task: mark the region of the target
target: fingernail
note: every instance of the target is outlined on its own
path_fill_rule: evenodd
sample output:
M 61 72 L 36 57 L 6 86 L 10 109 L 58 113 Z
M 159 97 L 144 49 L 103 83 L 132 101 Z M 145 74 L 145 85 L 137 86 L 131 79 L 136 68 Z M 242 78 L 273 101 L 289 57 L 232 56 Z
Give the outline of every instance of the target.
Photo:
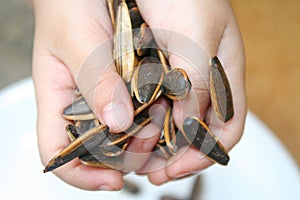
M 129 110 L 128 106 L 121 102 L 111 102 L 111 103 L 105 106 L 102 113 L 102 119 L 104 120 L 105 124 L 107 124 L 110 129 L 110 130 L 121 131 L 119 130 L 124 131 L 130 126 L 131 120 L 133 113 Z
M 101 185 L 98 189 L 98 190 L 103 191 L 113 191 L 114 190 L 112 186 L 110 185 Z

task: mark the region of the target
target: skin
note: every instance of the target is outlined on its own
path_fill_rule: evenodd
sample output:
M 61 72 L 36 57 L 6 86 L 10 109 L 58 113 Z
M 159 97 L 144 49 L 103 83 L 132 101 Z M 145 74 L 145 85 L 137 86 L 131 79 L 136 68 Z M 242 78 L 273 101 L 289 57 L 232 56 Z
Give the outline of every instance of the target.
M 74 84 L 76 83 L 92 109 L 101 122 L 107 124 L 112 132 L 119 132 L 128 128 L 133 120 L 133 107 L 128 93 L 125 86 L 112 63 L 112 42 L 113 30 L 104 0 L 76 1 L 67 0 L 59 1 L 33 0 L 36 24 L 33 57 L 33 77 L 35 86 L 38 110 L 38 120 L 37 124 L 39 149 L 42 162 L 45 166 L 53 156 L 69 143 L 65 129 L 66 124 L 71 123 L 61 117 L 62 110 L 72 102 Z M 193 86 L 191 94 L 184 100 L 174 104 L 174 121 L 179 128 L 185 116 L 193 114 L 209 122 L 210 128 L 215 132 L 226 149 L 230 150 L 239 140 L 243 131 L 246 113 L 245 83 L 245 64 L 243 46 L 238 26 L 229 2 L 225 0 L 214 0 L 210 1 L 198 0 L 183 1 L 179 0 L 168 1 L 162 0 L 137 0 L 141 15 L 150 27 L 160 48 L 168 50 L 168 57 L 171 67 L 180 67 L 187 71 Z M 193 148 L 182 148 L 177 155 L 168 160 L 149 154 L 159 137 L 158 128 L 151 125 L 139 134 L 143 135 L 135 140 L 127 147 L 132 153 L 145 153 L 145 156 L 132 156 L 128 153 L 126 160 L 138 164 L 129 168 L 142 174 L 146 174 L 152 183 L 158 185 L 198 172 L 212 165 L 211 161 L 204 157 L 199 158 L 199 153 Z M 93 168 L 80 164 L 78 160 L 74 160 L 53 172 L 64 181 L 76 187 L 88 190 L 120 190 L 123 186 L 123 173 L 115 170 Z M 235 113 L 234 118 L 224 125 L 217 119 L 212 110 L 207 87 L 208 79 L 208 58 L 215 55 L 219 57 L 228 76 L 232 89 Z M 166 107 L 165 103 L 160 103 L 161 107 Z M 192 51 L 196 56 L 189 57 Z M 154 31 L 159 29 L 165 31 Z

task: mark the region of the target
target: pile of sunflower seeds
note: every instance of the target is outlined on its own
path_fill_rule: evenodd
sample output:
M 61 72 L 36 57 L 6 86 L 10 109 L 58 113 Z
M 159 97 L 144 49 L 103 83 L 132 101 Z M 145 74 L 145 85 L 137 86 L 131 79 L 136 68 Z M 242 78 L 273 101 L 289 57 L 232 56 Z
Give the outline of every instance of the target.
M 120 170 L 124 169 L 123 156 L 134 135 L 153 120 L 149 113 L 149 107 L 160 98 L 168 99 L 169 105 L 165 114 L 163 127 L 161 131 L 161 136 L 153 150 L 155 152 L 167 159 L 176 154 L 178 150 L 183 146 L 190 145 L 205 154 L 210 159 L 222 165 L 227 165 L 229 157 L 222 145 L 204 122 L 195 116 L 186 117 L 181 127 L 176 127 L 173 118 L 173 101 L 178 101 L 186 98 L 192 88 L 192 84 L 189 80 L 187 73 L 181 68 L 171 68 L 165 55 L 166 53 L 156 45 L 155 38 L 140 14 L 135 0 L 107 0 L 108 9 L 115 32 L 114 39 L 114 49 L 113 53 L 117 71 L 124 81 L 132 98 L 135 112 L 134 122 L 129 129 L 121 133 L 110 133 L 109 127 L 99 122 L 78 89 L 74 91 L 78 98 L 64 110 L 63 117 L 73 122 L 66 127 L 66 131 L 70 139 L 70 144 L 50 160 L 44 171 L 45 172 L 53 170 L 78 157 L 81 162 L 89 166 L 104 168 L 110 168 Z M 209 87 L 212 105 L 216 114 L 224 123 L 233 118 L 233 105 L 230 85 L 220 61 L 217 57 L 212 57 L 208 63 L 210 79 L 210 85 Z

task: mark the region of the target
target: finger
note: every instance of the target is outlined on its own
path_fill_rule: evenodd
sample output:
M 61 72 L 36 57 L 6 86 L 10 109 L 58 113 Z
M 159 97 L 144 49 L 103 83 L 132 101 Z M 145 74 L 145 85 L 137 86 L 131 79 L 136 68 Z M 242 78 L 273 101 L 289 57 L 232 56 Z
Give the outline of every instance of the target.
M 124 157 L 124 161 L 125 171 L 130 172 L 136 171 L 142 167 L 149 158 L 151 156 L 153 148 L 154 148 L 160 136 L 160 129 L 153 124 L 149 124 L 143 128 L 139 132 L 130 142 L 129 146 L 126 150 Z
M 156 185 L 160 185 L 168 182 L 172 180 L 176 180 L 193 174 L 210 166 L 212 163 L 210 160 L 206 159 L 204 155 L 198 152 L 196 149 L 188 147 L 184 147 L 179 150 L 177 154 L 167 161 L 167 160 L 160 157 L 152 157 L 152 162 L 148 167 L 152 169 L 148 174 L 148 177 L 151 182 Z
M 149 157 L 153 154 L 153 150 L 159 139 L 161 135 L 161 132 L 163 125 L 164 118 L 168 104 L 168 102 L 164 99 L 160 99 L 150 106 L 149 111 L 148 111 L 151 118 L 151 123 L 142 128 L 131 140 L 129 146 L 126 150 L 124 158 L 124 166 L 126 166 L 126 170 L 130 172 L 131 171 L 140 171 L 141 167 L 148 161 Z
M 74 82 L 68 69 L 62 62 L 35 46 L 37 50 L 34 51 L 33 66 L 33 76 L 36 92 L 38 111 L 38 116 L 37 127 L 39 151 L 43 165 L 46 165 L 51 158 L 70 143 L 65 132 L 65 127 L 69 122 L 63 119 L 62 116 L 63 109 L 69 104 L 73 97 L 72 95 Z M 88 190 L 119 190 L 123 185 L 122 176 L 119 172 L 111 170 L 102 170 L 82 165 L 77 159 L 55 170 L 54 173 L 64 181 L 76 187 Z
M 169 61 L 172 68 L 181 68 L 186 71 L 192 85 L 191 90 L 187 96 L 183 99 L 178 101 L 174 101 L 173 107 L 174 115 L 174 119 L 176 126 L 181 129 L 184 119 L 188 116 L 196 116 L 203 119 L 205 117 L 210 101 L 208 90 L 208 78 L 207 69 L 208 57 L 201 48 L 191 48 L 194 46 L 189 44 L 186 48 L 194 52 L 189 54 L 198 54 L 197 59 L 194 59 L 183 52 L 181 53 L 173 53 L 173 51 L 169 51 Z M 174 47 L 174 52 L 180 52 L 184 48 Z M 200 65 L 202 67 L 196 67 Z
M 77 160 L 74 160 L 67 164 L 63 166 L 55 171 L 54 172 L 58 177 L 62 178 L 63 181 L 69 184 L 81 189 L 95 191 L 99 190 L 112 191 L 117 191 L 123 188 L 123 184 L 124 184 L 122 175 L 119 171 L 115 170 L 97 168 L 91 167 L 84 165 Z
M 170 178 L 167 173 L 166 168 L 167 164 L 167 160 L 164 158 L 154 155 L 153 154 L 145 166 L 137 173 L 141 174 L 145 174 L 146 173 L 150 182 L 153 184 L 157 185 L 161 185 L 165 183 L 170 180 Z
M 111 132 L 119 132 L 124 131 L 129 128 L 133 120 L 133 105 L 128 91 L 122 79 L 116 71 L 113 60 L 112 55 L 113 50 L 111 45 L 113 40 L 109 39 L 104 41 L 95 49 L 90 53 L 84 56 L 86 59 L 79 69 L 76 69 L 75 75 L 78 87 L 82 92 L 85 98 L 97 117 L 98 117 L 101 123 L 107 124 Z
M 94 1 L 92 2 L 80 2 L 78 6 L 70 5 L 72 9 L 67 9 L 66 13 L 73 13 L 77 11 L 82 14 L 77 17 L 68 17 L 63 18 L 65 24 L 68 24 L 65 32 L 56 39 L 59 41 L 55 46 L 51 45 L 51 53 L 59 58 L 69 69 L 79 89 L 96 116 L 102 124 L 107 124 L 111 132 L 120 132 L 129 128 L 133 120 L 133 108 L 130 96 L 122 79 L 117 72 L 114 63 L 113 54 L 113 33 L 105 1 Z
M 231 88 L 233 98 L 234 116 L 231 120 L 224 124 L 219 121 L 215 115 L 213 111 L 211 111 L 212 115 L 208 120 L 209 122 L 209 126 L 220 139 L 223 144 L 227 150 L 231 149 L 241 138 L 244 127 L 245 119 L 247 110 L 245 88 L 245 60 L 243 43 L 241 37 L 237 22 L 234 15 L 232 15 L 225 29 L 219 48 L 217 55 L 221 61 L 228 78 Z

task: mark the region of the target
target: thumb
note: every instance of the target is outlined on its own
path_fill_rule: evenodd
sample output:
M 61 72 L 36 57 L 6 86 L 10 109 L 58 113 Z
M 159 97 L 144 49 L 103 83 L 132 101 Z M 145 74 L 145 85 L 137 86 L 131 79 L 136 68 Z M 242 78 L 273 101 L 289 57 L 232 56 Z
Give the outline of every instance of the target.
M 80 47 L 70 51 L 71 53 L 70 57 L 75 57 L 78 62 L 71 65 L 71 73 L 72 73 L 78 88 L 97 118 L 99 119 L 101 123 L 108 125 L 111 132 L 120 132 L 126 130 L 132 123 L 134 114 L 131 98 L 124 82 L 120 76 L 116 71 L 112 54 L 112 37 L 105 37 L 108 38 L 98 44 L 89 46 L 97 46 L 93 50 L 88 53 L 80 49 L 88 49 Z M 86 40 L 84 45 L 87 45 Z M 81 59 L 77 58 L 81 57 Z

